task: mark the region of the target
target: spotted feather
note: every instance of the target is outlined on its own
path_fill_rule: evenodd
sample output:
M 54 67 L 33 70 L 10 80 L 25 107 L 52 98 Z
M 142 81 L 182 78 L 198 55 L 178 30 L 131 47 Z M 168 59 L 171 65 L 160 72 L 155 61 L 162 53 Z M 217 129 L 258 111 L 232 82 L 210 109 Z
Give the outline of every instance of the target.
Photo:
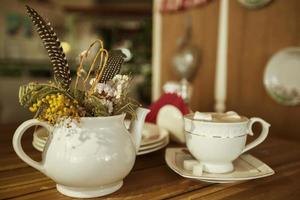
M 108 58 L 107 63 L 104 70 L 103 74 L 99 82 L 102 83 L 103 83 L 113 78 L 114 76 L 120 72 L 122 65 L 123 64 L 126 57 L 122 52 L 121 50 L 112 50 L 107 54 L 109 55 Z
M 58 39 L 57 35 L 54 31 L 52 26 L 51 26 L 50 22 L 47 23 L 34 9 L 26 5 L 27 11 L 32 21 L 35 26 L 38 33 L 38 34 L 43 42 L 44 46 L 46 49 L 52 65 L 53 66 L 54 78 L 57 84 L 61 87 L 66 90 L 69 90 L 70 85 L 71 81 L 70 71 L 66 57 L 61 46 L 60 40 Z

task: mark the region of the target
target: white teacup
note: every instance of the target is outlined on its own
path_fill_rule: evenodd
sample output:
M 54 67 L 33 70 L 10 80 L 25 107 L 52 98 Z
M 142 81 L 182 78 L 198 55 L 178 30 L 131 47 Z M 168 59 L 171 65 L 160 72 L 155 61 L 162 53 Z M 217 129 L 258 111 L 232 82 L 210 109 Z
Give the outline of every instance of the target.
M 186 143 L 189 150 L 194 157 L 200 162 L 198 166 L 201 166 L 203 171 L 211 173 L 225 173 L 233 171 L 234 168 L 232 162 L 242 154 L 258 145 L 259 144 L 264 141 L 268 134 L 270 124 L 259 118 L 251 118 L 249 119 L 245 117 L 235 118 L 227 118 L 226 114 L 212 113 L 206 113 L 213 117 L 208 120 L 198 120 L 194 119 L 194 114 L 189 114 L 184 117 Z M 258 138 L 252 142 L 246 145 L 246 139 L 248 134 L 253 135 L 252 125 L 257 122 L 262 125 L 262 130 Z

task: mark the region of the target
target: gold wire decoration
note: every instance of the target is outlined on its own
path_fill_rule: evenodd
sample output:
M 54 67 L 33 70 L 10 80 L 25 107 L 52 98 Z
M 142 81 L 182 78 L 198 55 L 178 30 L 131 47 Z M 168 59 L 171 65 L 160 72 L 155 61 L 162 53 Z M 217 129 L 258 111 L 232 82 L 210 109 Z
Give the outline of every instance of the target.
M 100 56 L 99 63 L 97 70 L 95 74 L 95 79 L 92 84 L 88 92 L 89 95 L 92 95 L 97 84 L 101 78 L 103 74 L 103 72 L 106 66 L 108 58 L 108 52 L 104 47 L 103 42 L 99 39 L 97 39 L 90 45 L 88 49 L 80 54 L 80 63 L 77 69 L 77 75 L 75 85 L 75 89 L 77 89 L 80 77 L 83 81 L 83 86 L 86 91 L 86 86 L 87 82 L 90 78 L 91 72 L 95 69 L 95 65 L 99 56 Z M 99 48 L 97 52 L 94 57 L 92 62 L 88 69 L 89 69 L 87 74 L 84 78 L 84 73 L 82 72 L 85 72 L 83 64 L 85 59 L 87 59 L 88 56 L 92 47 L 99 42 Z

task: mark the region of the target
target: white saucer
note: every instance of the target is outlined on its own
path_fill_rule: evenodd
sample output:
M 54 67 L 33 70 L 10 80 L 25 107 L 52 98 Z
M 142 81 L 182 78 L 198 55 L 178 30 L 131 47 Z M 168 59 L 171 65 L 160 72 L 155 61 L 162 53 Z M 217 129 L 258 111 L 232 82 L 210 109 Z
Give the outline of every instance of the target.
M 33 134 L 33 140 L 34 140 L 41 143 L 46 143 L 46 142 L 48 138 L 48 131 L 44 128 L 38 128 Z
M 155 143 L 148 145 L 140 146 L 139 151 L 143 151 L 151 149 L 156 148 L 163 145 L 164 144 L 168 141 L 168 137 L 165 137 L 164 139 L 156 143 Z
M 37 144 L 34 140 L 32 143 L 32 144 L 35 149 L 41 152 L 43 151 L 44 147 L 44 145 Z
M 43 128 L 40 128 L 36 130 L 33 135 L 33 139 L 32 144 L 35 149 L 42 152 L 45 145 L 47 141 L 48 135 L 48 134 L 47 130 Z
M 164 148 L 165 147 L 169 144 L 169 138 L 167 138 L 165 142 L 158 146 L 157 147 L 145 150 L 138 150 L 140 151 L 136 154 L 138 155 L 142 155 L 154 152 Z
M 141 147 L 154 144 L 159 143 L 163 141 L 167 138 L 169 137 L 169 135 L 168 131 L 164 128 L 158 126 L 158 125 L 150 123 L 145 123 L 142 131 L 142 135 L 143 135 L 141 143 Z
M 203 172 L 202 176 L 197 176 L 192 173 L 192 171 L 189 171 L 183 168 L 183 161 L 193 159 L 186 148 L 167 148 L 165 155 L 165 159 L 169 167 L 178 174 L 186 178 L 188 178 L 201 181 L 219 183 L 229 183 L 242 181 L 260 178 L 269 176 L 275 173 L 270 167 L 258 159 L 253 156 L 249 154 L 242 155 L 237 159 L 233 162 L 235 170 L 231 173 L 217 174 Z

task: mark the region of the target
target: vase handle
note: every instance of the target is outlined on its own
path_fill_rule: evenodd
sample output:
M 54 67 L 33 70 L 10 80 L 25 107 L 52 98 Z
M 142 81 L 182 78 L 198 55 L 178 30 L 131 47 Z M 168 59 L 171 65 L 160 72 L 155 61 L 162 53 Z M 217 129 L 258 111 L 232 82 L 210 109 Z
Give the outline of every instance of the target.
M 257 122 L 261 124 L 262 126 L 262 130 L 260 134 L 257 139 L 256 139 L 250 143 L 246 145 L 242 152 L 243 153 L 244 153 L 249 150 L 253 148 L 263 142 L 266 138 L 268 134 L 269 130 L 270 124 L 263 120 L 264 119 L 253 117 L 255 118 L 251 118 L 248 125 L 249 133 L 250 135 L 254 135 L 252 129 L 253 124 Z
M 22 147 L 21 141 L 22 137 L 26 130 L 33 126 L 39 125 L 45 128 L 50 132 L 52 131 L 53 127 L 49 124 L 45 122 L 40 121 L 36 119 L 31 119 L 22 123 L 17 129 L 14 134 L 13 139 L 13 147 L 16 153 L 24 162 L 38 170 L 42 172 L 43 173 L 45 172 L 43 164 L 42 163 L 44 162 L 39 162 L 35 161 L 28 156 L 24 151 Z

